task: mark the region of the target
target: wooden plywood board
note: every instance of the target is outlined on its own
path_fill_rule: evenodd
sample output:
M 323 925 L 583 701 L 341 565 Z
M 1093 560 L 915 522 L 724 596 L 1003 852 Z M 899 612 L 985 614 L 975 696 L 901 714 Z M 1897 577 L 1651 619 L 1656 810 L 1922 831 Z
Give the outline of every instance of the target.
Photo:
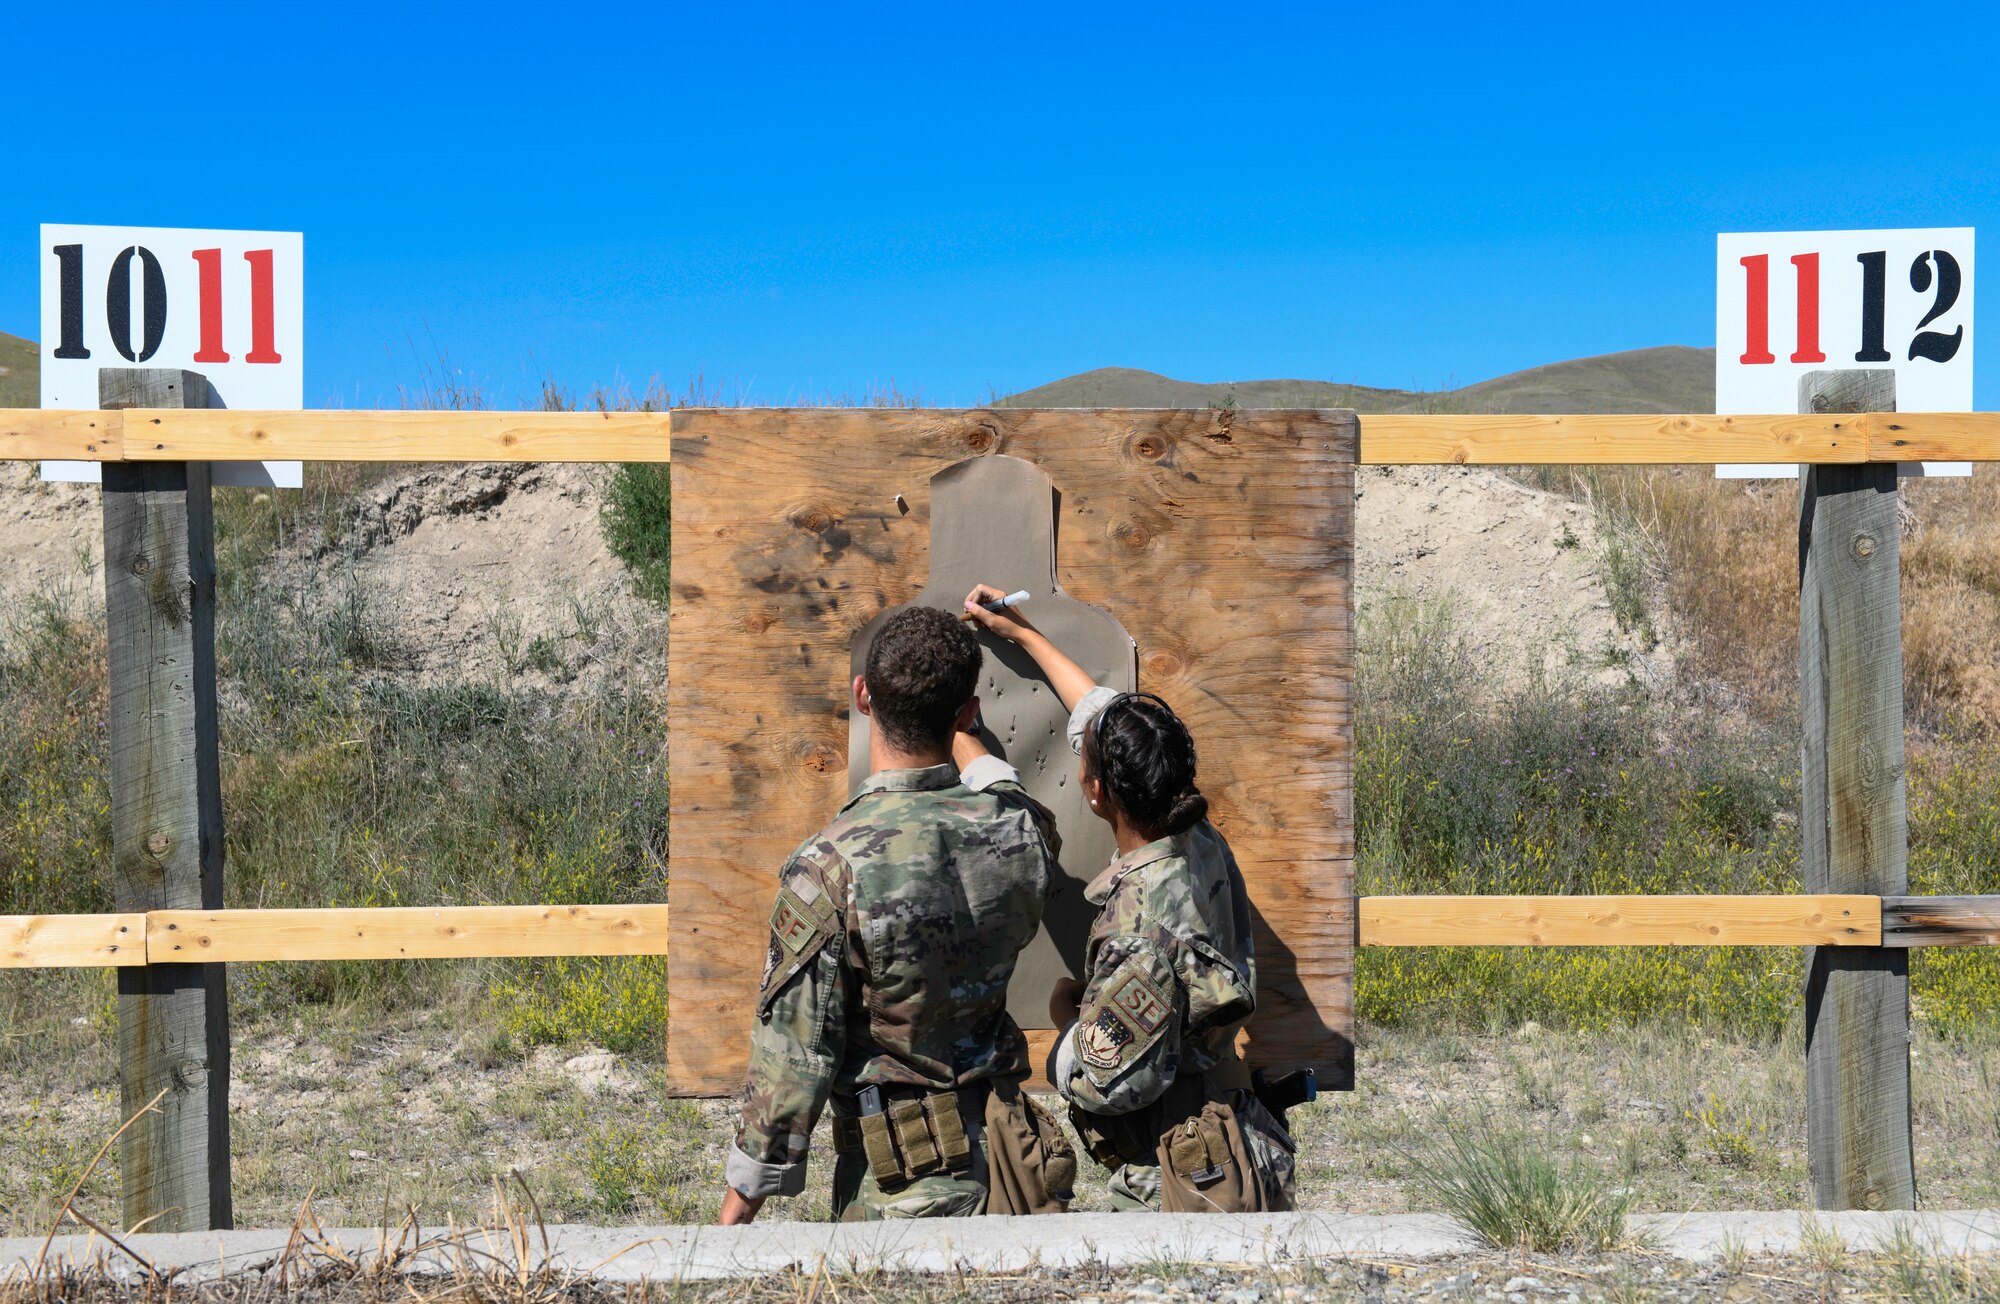
M 677 410 L 674 423 L 673 666 L 670 678 L 674 940 L 670 955 L 669 1077 L 678 1092 L 717 1095 L 740 1086 L 775 874 L 794 847 L 835 813 L 847 795 L 847 674 L 853 637 L 881 611 L 915 598 L 929 575 L 930 477 L 963 458 L 1001 452 L 1036 463 L 1062 492 L 1057 578 L 1069 595 L 1112 612 L 1137 641 L 1141 686 L 1160 693 L 1186 717 L 1200 748 L 1202 787 L 1242 866 L 1253 899 L 1263 988 L 1247 1051 L 1255 1065 L 1315 1064 L 1328 1086 L 1351 1080 L 1352 853 L 1351 754 L 1353 468 L 1357 438 L 1352 414 L 1330 411 L 903 410 L 737 410 Z

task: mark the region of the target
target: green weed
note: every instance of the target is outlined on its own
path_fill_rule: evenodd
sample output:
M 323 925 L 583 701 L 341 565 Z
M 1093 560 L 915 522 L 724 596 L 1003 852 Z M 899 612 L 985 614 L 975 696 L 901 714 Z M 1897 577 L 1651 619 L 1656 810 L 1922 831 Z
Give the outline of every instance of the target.
M 1498 1125 L 1488 1118 L 1440 1115 L 1435 1122 L 1439 1138 L 1430 1149 L 1411 1155 L 1415 1188 L 1423 1197 L 1495 1248 L 1551 1253 L 1565 1250 L 1603 1252 L 1626 1242 L 1626 1218 L 1634 1199 L 1629 1188 L 1614 1188 L 1600 1171 L 1579 1155 L 1559 1156 L 1552 1138 L 1520 1127 Z

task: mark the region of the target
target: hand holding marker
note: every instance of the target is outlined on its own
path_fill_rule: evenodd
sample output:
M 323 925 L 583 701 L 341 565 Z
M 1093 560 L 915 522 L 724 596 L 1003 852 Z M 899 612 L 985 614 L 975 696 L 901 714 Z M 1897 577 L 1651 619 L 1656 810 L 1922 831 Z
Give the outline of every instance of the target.
M 1023 604 L 1030 600 L 1030 593 L 1025 590 L 1019 590 L 997 599 L 979 604 L 990 612 L 997 612 Z M 969 612 L 959 616 L 962 621 L 969 621 L 973 618 Z

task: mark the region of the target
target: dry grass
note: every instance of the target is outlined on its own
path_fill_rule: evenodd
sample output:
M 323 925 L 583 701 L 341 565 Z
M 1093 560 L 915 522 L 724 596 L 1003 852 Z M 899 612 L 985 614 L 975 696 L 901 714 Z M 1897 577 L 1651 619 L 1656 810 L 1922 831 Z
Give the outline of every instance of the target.
M 1797 485 L 1790 481 L 1721 481 L 1706 467 L 1550 468 L 1530 472 L 1533 483 L 1595 502 L 1614 518 L 1637 525 L 1658 546 L 1667 599 L 1685 658 L 1701 681 L 1739 699 L 1766 721 L 1787 721 L 1795 716 L 1797 696 Z M 1953 729 L 2000 727 L 2000 500 L 2000 472 L 1985 468 L 1968 479 L 1905 479 L 1902 580 L 1906 703 L 1919 740 Z

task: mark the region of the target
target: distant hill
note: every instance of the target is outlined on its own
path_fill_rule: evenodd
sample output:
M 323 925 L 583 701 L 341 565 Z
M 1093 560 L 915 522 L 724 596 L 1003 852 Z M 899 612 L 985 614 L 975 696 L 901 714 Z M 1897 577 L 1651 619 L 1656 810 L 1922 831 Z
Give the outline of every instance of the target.
M 1447 391 L 1423 392 L 1304 380 L 1261 380 L 1207 384 L 1177 380 L 1140 369 L 1108 367 L 1082 373 L 998 400 L 1001 407 L 1208 407 L 1233 401 L 1237 407 L 1351 407 L 1364 413 L 1431 412 L 1490 413 L 1535 412 L 1712 412 L 1714 407 L 1714 349 L 1664 346 L 1548 364 Z M 0 407 L 37 407 L 39 402 L 39 353 L 35 343 L 0 332 Z
M 39 350 L 34 342 L 0 333 L 0 408 L 33 408 L 39 406 Z
M 1569 412 L 1712 412 L 1714 408 L 1714 349 L 1665 346 L 1553 363 L 1446 391 L 1430 393 L 1303 380 L 1263 380 L 1206 384 L 1182 381 L 1135 368 L 1099 368 L 998 400 L 1002 407 L 1221 407 L 1232 400 L 1237 407 L 1352 407 L 1364 413 L 1433 412 L 1462 413 Z

